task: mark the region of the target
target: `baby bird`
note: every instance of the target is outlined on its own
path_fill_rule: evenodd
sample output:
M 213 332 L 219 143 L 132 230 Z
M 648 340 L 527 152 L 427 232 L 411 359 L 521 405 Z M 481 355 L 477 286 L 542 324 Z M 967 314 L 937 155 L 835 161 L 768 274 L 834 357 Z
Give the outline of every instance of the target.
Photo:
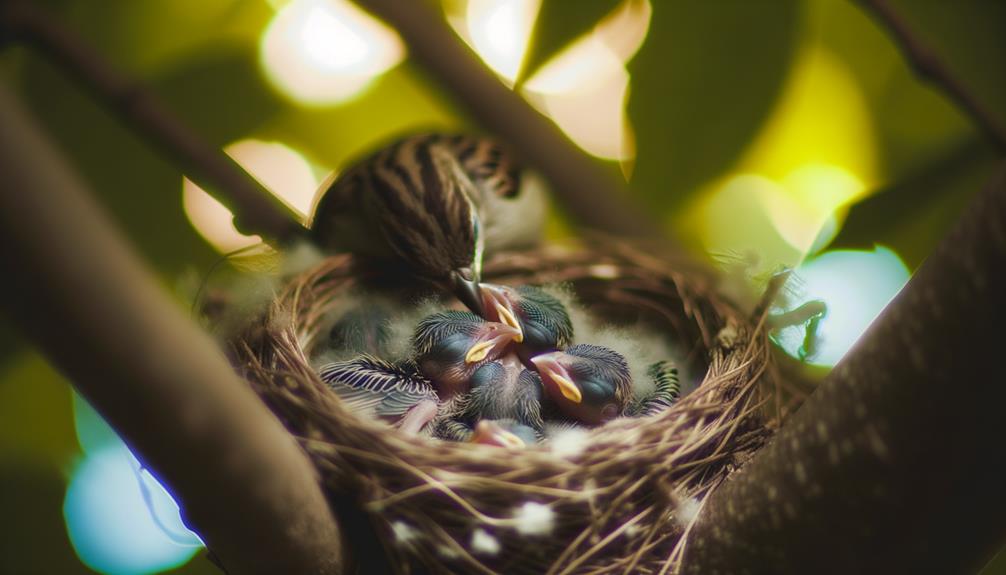
M 499 435 L 494 427 L 486 428 L 479 434 L 478 424 L 487 420 L 496 421 L 497 427 L 505 424 L 504 430 L 513 435 L 526 435 L 526 428 L 531 430 L 535 441 L 540 439 L 544 424 L 541 413 L 541 403 L 543 396 L 541 380 L 535 372 L 524 368 L 516 354 L 511 353 L 476 370 L 472 376 L 470 391 L 453 402 L 450 408 L 444 410 L 434 425 L 434 436 L 455 441 L 472 441 L 490 443 L 494 441 L 480 441 L 480 437 Z
M 395 365 L 373 357 L 362 356 L 353 360 L 336 362 L 325 365 L 319 371 L 320 377 L 356 412 L 390 420 L 405 433 L 413 434 L 418 432 L 437 415 L 439 398 L 431 382 L 419 373 L 417 366 L 410 363 Z
M 678 399 L 680 395 L 680 386 L 677 368 L 673 362 L 665 360 L 655 363 L 648 368 L 647 373 L 654 383 L 654 389 L 649 395 L 638 401 L 634 401 L 628 406 L 624 415 L 631 417 L 645 417 L 659 413 L 671 407 Z
M 546 395 L 560 412 L 566 416 L 586 424 L 598 425 L 621 415 L 631 399 L 632 381 L 631 373 L 624 357 L 612 350 L 604 347 L 586 344 L 576 344 L 565 350 L 535 356 L 529 360 L 538 370 Z
M 492 420 L 484 419 L 478 422 L 468 441 L 472 443 L 491 445 L 508 448 L 523 448 L 529 445 L 537 443 L 541 440 L 541 433 L 532 428 L 513 419 Z
M 418 323 L 413 340 L 414 359 L 421 374 L 432 382 L 443 400 L 469 390 L 475 373 L 483 367 L 504 355 L 511 344 L 519 338 L 520 330 L 504 324 L 486 321 L 470 312 L 450 310 L 430 315 Z
M 523 286 L 513 287 L 483 283 L 480 290 L 486 319 L 507 324 L 521 331 L 518 350 L 521 359 L 527 366 L 531 357 L 542 353 L 564 349 L 572 343 L 574 334 L 572 322 L 565 307 L 558 299 L 539 288 L 531 286 Z
M 483 137 L 427 134 L 403 138 L 365 159 L 336 177 L 330 177 L 319 190 L 311 226 L 312 236 L 320 246 L 386 262 L 390 260 L 403 264 L 416 275 L 452 292 L 474 312 L 481 313 L 481 300 L 478 293 L 483 255 L 488 237 L 492 239 L 494 250 L 538 235 L 512 224 L 530 219 L 542 219 L 542 210 L 521 200 L 520 173 L 497 144 Z
M 318 374 L 356 411 L 386 419 L 397 420 L 397 427 L 408 433 L 418 432 L 437 415 L 440 400 L 468 390 L 472 374 L 487 363 L 497 359 L 518 334 L 518 330 L 502 324 L 487 322 L 469 312 L 447 311 L 434 314 L 420 321 L 413 337 L 413 358 L 394 364 L 366 355 L 351 360 L 334 362 L 321 367 Z

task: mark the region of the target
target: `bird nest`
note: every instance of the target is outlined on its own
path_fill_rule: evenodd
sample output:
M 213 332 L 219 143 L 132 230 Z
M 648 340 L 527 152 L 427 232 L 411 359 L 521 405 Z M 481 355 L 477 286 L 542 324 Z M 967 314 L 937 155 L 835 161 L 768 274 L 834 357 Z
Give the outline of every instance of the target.
M 679 569 L 691 529 L 709 495 L 766 441 L 781 416 L 773 399 L 775 385 L 769 342 L 764 328 L 765 302 L 751 314 L 742 312 L 717 295 L 710 276 L 651 257 L 643 250 L 612 242 L 574 252 L 550 250 L 499 256 L 485 263 L 484 278 L 503 285 L 567 283 L 590 312 L 610 322 L 646 321 L 687 352 L 687 365 L 702 383 L 668 410 L 643 418 L 621 418 L 583 433 L 577 445 L 542 444 L 519 450 L 455 443 L 402 434 L 383 424 L 358 418 L 321 380 L 308 360 L 325 339 L 326 313 L 361 281 L 350 256 L 331 257 L 289 282 L 274 301 L 264 318 L 234 343 L 235 360 L 252 386 L 302 444 L 342 519 L 355 559 L 403 573 L 672 573 Z M 360 521 L 368 521 L 373 530 L 363 529 Z

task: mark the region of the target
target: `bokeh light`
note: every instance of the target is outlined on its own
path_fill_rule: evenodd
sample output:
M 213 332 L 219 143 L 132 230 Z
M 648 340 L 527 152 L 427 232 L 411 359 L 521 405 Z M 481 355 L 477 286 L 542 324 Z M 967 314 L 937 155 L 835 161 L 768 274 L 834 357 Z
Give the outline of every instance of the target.
M 812 44 L 802 49 L 779 100 L 762 129 L 738 163 L 734 173 L 709 184 L 691 207 L 675 217 L 675 222 L 701 238 L 706 249 L 714 253 L 752 251 L 762 254 L 766 268 L 797 265 L 806 257 L 824 248 L 839 230 L 849 205 L 862 198 L 880 179 L 873 123 L 861 92 L 852 74 L 840 60 L 818 45 Z M 744 198 L 743 216 L 737 213 L 738 181 L 750 184 L 757 179 L 758 185 L 750 186 L 750 197 Z M 766 221 L 775 232 L 765 229 Z
M 226 146 L 225 151 L 274 194 L 300 214 L 302 220 L 306 220 L 319 183 L 310 164 L 300 153 L 281 143 L 247 139 Z M 186 178 L 183 182 L 183 205 L 190 222 L 203 237 L 222 254 L 261 243 L 261 237 L 243 235 L 234 226 L 232 213 L 222 204 L 201 188 Z
M 495 71 L 510 84 L 517 78 L 521 68 L 535 21 L 541 4 L 541 0 L 468 0 L 463 26 L 455 20 L 455 28 L 489 67 Z
M 528 79 L 523 88 L 524 96 L 542 112 L 547 115 L 579 146 L 590 154 L 605 159 L 628 160 L 635 156 L 635 143 L 631 125 L 626 113 L 626 102 L 630 78 L 625 66 L 642 44 L 648 31 L 652 8 L 648 0 L 625 0 L 614 11 L 599 22 L 591 32 L 578 39 L 548 61 Z
M 146 472 L 140 472 L 136 461 L 125 447 L 120 444 L 105 447 L 90 453 L 74 469 L 65 497 L 63 511 L 70 540 L 81 561 L 96 571 L 110 575 L 139 575 L 172 569 L 186 563 L 201 546 L 200 541 L 183 526 L 176 505 L 168 493 Z
M 379 76 L 399 63 L 405 55 L 404 46 L 395 32 L 347 0 L 293 0 L 279 9 L 265 31 L 260 44 L 260 61 L 265 74 L 281 92 L 299 103 L 313 105 L 335 104 L 357 96 Z
M 879 246 L 872 251 L 830 251 L 808 260 L 796 270 L 794 284 L 798 292 L 794 307 L 811 300 L 823 300 L 827 306 L 827 312 L 818 325 L 816 353 L 807 358 L 809 363 L 831 367 L 840 360 L 872 322 L 905 285 L 911 276 L 908 268 L 892 250 Z M 794 357 L 799 357 L 804 338 L 804 327 L 797 326 L 781 330 L 775 339 L 784 350 Z

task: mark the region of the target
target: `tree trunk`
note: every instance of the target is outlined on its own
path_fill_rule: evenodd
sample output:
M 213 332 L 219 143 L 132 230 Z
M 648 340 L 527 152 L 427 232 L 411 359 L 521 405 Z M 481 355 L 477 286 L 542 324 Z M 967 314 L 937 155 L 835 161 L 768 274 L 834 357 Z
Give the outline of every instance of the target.
M 690 540 L 685 559 L 686 573 L 964 573 L 977 571 L 1003 542 L 1006 535 L 1006 448 L 1003 444 L 1006 380 L 1000 360 L 1006 344 L 1006 171 L 1000 169 L 990 186 L 977 199 L 959 224 L 800 410 L 784 424 L 778 436 L 710 498 Z

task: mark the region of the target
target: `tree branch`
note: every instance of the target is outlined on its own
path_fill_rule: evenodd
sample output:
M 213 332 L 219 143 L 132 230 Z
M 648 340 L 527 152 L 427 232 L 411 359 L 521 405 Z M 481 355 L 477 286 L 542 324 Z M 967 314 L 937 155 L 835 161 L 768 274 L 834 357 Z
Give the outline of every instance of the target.
M 486 127 L 509 143 L 527 163 L 539 169 L 553 184 L 553 191 L 568 212 L 581 224 L 599 231 L 630 237 L 659 237 L 661 233 L 656 223 L 632 205 L 632 198 L 619 182 L 566 139 L 552 122 L 533 109 L 520 95 L 504 86 L 457 36 L 430 3 L 418 1 L 378 0 L 358 0 L 359 4 L 394 26 L 408 44 L 412 55 L 435 77 Z
M 1006 151 L 1006 130 L 989 108 L 984 105 L 953 72 L 936 53 L 927 47 L 912 31 L 903 18 L 887 0 L 854 0 L 892 37 L 903 57 L 918 78 L 941 91 L 962 111 L 966 114 L 1000 152 Z
M 4 175 L 0 201 L 0 270 L 4 308 L 180 499 L 187 518 L 230 573 L 338 573 L 342 561 L 340 533 L 307 457 L 275 418 L 230 367 L 217 345 L 175 307 L 82 187 L 76 177 L 5 87 L 0 88 L 0 172 Z
M 234 213 L 235 226 L 246 235 L 257 234 L 271 240 L 281 242 L 291 239 L 304 231 L 297 215 L 231 158 L 196 135 L 156 99 L 149 90 L 118 73 L 91 47 L 41 8 L 25 0 L 0 0 L 0 31 L 33 47 L 72 77 L 92 94 L 96 100 L 125 125 L 154 146 L 196 183 L 214 195 Z
M 1001 546 L 1006 528 L 1006 449 L 1002 446 L 1003 412 L 1006 396 L 1001 360 L 1006 339 L 1006 168 L 1002 168 L 953 231 L 799 411 L 785 423 L 776 438 L 710 498 L 689 542 L 685 573 L 738 572 L 809 573 L 910 572 L 973 573 Z

